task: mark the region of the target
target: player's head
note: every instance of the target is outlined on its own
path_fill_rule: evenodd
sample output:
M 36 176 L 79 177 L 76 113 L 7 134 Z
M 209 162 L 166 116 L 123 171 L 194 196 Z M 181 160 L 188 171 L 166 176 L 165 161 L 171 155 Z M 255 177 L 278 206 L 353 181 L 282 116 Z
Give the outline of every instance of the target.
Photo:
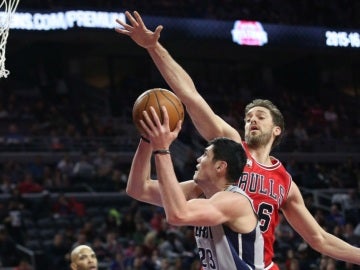
M 227 170 L 226 177 L 229 182 L 233 182 L 237 181 L 239 177 L 242 173 L 247 160 L 246 154 L 241 144 L 227 138 L 221 137 L 220 138 L 216 138 L 208 143 L 209 146 L 212 146 L 213 157 L 213 161 L 225 161 L 227 164 Z
M 97 270 L 98 268 L 98 263 L 96 255 L 92 248 L 86 245 L 79 245 L 72 250 L 70 257 L 71 261 L 71 265 L 70 265 L 72 270 Z
M 272 145 L 272 148 L 279 144 L 284 133 L 285 127 L 284 118 L 282 114 L 278 108 L 269 100 L 263 99 L 255 99 L 245 107 L 245 121 L 247 121 L 247 117 L 252 109 L 256 107 L 260 107 L 264 108 L 268 110 L 271 116 L 273 125 L 279 128 L 280 128 L 280 130 L 277 135 L 276 135 Z M 245 136 L 245 140 L 247 141 L 247 136 Z

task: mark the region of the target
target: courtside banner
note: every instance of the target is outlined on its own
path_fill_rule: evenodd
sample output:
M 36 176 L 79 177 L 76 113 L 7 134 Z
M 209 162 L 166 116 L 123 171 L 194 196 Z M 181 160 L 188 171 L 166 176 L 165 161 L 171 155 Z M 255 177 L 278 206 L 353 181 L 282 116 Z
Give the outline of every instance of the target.
M 272 24 L 267 24 L 256 21 L 241 20 L 231 21 L 226 21 L 198 19 L 150 16 L 143 15 L 143 19 L 149 28 L 154 30 L 157 25 L 161 24 L 169 30 L 162 33 L 162 38 L 181 39 L 187 38 L 194 39 L 200 39 L 223 40 L 231 42 L 239 46 L 247 46 L 270 47 L 277 48 L 282 47 L 287 48 L 291 47 L 298 48 L 305 47 L 324 48 L 328 47 L 342 49 L 360 49 L 360 29 L 337 29 L 324 27 L 292 26 Z M 10 28 L 15 30 L 26 31 L 68 31 L 70 35 L 75 30 L 78 36 L 83 31 L 94 29 L 112 30 L 119 26 L 115 19 L 126 20 L 125 14 L 121 12 L 98 11 L 84 10 L 69 10 L 67 11 L 37 12 L 16 12 L 13 16 Z M 0 22 L 3 21 L 6 15 L 4 12 L 0 12 Z

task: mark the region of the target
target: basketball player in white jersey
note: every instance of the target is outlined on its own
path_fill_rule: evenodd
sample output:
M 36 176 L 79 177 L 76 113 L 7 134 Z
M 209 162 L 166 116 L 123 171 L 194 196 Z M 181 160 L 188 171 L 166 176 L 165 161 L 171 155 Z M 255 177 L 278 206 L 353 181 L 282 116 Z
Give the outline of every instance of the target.
M 169 149 L 172 142 L 176 139 L 181 128 L 181 121 L 172 133 L 169 127 L 169 120 L 166 108 L 162 106 L 163 125 L 151 106 L 152 119 L 145 111 L 145 118 L 146 124 L 142 122 L 142 126 L 146 131 L 150 143 L 141 140 L 133 159 L 126 190 L 129 195 L 141 201 L 164 207 L 167 220 L 170 224 L 179 226 L 184 225 L 190 225 L 195 227 L 195 236 L 199 252 L 200 261 L 203 269 L 264 269 L 264 260 L 263 256 L 264 244 L 258 220 L 253 207 L 251 199 L 235 184 L 247 161 L 246 155 L 242 145 L 226 138 L 217 138 L 211 141 L 205 151 L 197 160 L 198 164 L 192 180 L 179 183 L 175 174 L 171 156 Z M 154 156 L 158 180 L 150 179 L 152 153 Z M 202 190 L 200 198 L 198 192 L 192 192 Z

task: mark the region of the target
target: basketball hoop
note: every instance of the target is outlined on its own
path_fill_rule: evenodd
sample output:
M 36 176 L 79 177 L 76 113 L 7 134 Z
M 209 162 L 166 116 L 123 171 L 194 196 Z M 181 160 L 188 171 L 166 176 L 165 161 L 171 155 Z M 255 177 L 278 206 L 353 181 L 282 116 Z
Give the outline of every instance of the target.
M 9 75 L 9 71 L 5 69 L 5 62 L 6 58 L 5 56 L 7 39 L 8 37 L 10 25 L 12 17 L 13 13 L 14 14 L 19 2 L 19 0 L 0 0 L 1 1 L 0 10 L 0 78 L 5 77 L 5 78 Z

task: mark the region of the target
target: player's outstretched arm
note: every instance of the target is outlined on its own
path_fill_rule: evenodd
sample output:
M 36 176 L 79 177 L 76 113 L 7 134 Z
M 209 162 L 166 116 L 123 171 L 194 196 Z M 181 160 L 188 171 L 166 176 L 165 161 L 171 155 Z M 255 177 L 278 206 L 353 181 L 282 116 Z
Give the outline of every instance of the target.
M 313 249 L 323 254 L 331 257 L 335 259 L 344 261 L 360 265 L 360 248 L 351 245 L 329 233 L 326 232 L 317 222 L 305 206 L 301 193 L 295 183 L 293 183 L 287 200 L 282 209 L 287 220 L 291 225 Z
M 130 24 L 117 20 L 117 22 L 124 28 L 115 28 L 118 33 L 129 36 L 136 43 L 147 50 L 152 59 L 165 80 L 170 87 L 186 106 L 187 111 L 200 134 L 207 140 L 222 136 L 230 138 L 236 141 L 241 141 L 239 133 L 216 114 L 198 92 L 193 81 L 187 72 L 178 64 L 164 47 L 159 43 L 160 34 L 163 28 L 160 24 L 154 32 L 148 29 L 144 23 L 139 13 L 135 11 L 133 14 L 126 12 L 126 16 Z

